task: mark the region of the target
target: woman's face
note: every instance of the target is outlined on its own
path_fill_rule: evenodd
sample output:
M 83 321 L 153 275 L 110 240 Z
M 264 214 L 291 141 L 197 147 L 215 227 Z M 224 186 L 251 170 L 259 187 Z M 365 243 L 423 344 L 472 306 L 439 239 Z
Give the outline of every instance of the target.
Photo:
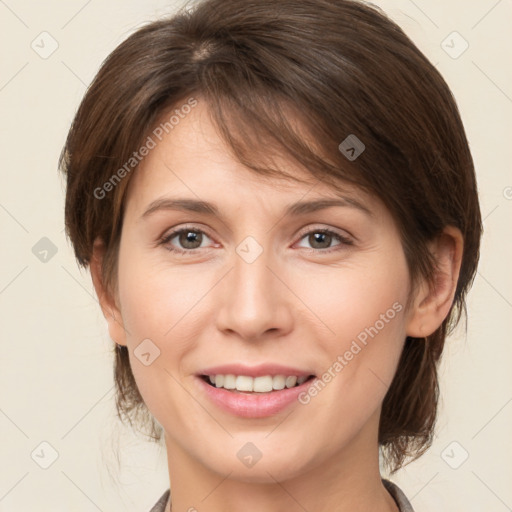
M 377 455 L 377 435 L 381 403 L 392 380 L 407 332 L 406 302 L 409 291 L 409 275 L 397 228 L 382 202 L 348 186 L 342 195 L 285 160 L 280 161 L 287 172 L 308 180 L 307 184 L 256 175 L 234 159 L 215 131 L 204 104 L 200 102 L 144 158 L 129 186 L 120 246 L 118 272 L 119 312 L 125 330 L 110 330 L 114 341 L 128 346 L 134 376 L 148 408 L 164 429 L 168 448 L 219 474 L 250 481 L 269 482 L 296 476 L 337 460 Z M 322 208 L 318 200 L 339 201 Z

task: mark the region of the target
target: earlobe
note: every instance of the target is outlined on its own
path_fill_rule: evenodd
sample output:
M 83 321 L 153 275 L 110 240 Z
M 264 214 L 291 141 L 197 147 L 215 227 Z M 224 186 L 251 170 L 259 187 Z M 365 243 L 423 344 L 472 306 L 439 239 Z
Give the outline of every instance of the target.
M 433 283 L 424 281 L 419 285 L 411 312 L 407 327 L 407 335 L 411 337 L 422 338 L 432 334 L 442 323 L 448 315 L 452 306 L 457 286 L 463 254 L 463 238 L 459 229 L 452 226 L 447 226 L 442 233 L 431 245 L 431 251 L 436 263 Z
M 93 283 L 100 305 L 103 314 L 107 321 L 110 338 L 118 345 L 126 345 L 126 332 L 123 325 L 122 316 L 118 306 L 114 298 L 103 282 L 102 273 L 102 267 L 105 248 L 103 241 L 98 237 L 93 244 L 93 251 L 90 266 L 90 270 Z

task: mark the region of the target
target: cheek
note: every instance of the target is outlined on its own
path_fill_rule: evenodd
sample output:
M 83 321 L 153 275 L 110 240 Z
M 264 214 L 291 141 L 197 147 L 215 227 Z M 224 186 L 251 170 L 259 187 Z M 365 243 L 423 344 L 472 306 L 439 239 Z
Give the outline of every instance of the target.
M 386 337 L 392 337 L 403 330 L 405 308 L 408 294 L 409 282 L 408 270 L 405 259 L 397 253 L 394 257 L 367 258 L 356 264 L 337 268 L 328 268 L 316 273 L 312 272 L 303 272 L 294 278 L 294 290 L 304 301 L 309 310 L 308 318 L 312 318 L 311 311 L 315 314 L 317 321 L 326 332 L 326 336 L 321 338 L 338 350 L 345 340 L 359 338 L 364 341 L 365 334 L 369 336 L 368 329 L 375 335 L 375 328 Z
M 318 315 L 319 320 L 317 333 L 324 333 L 318 339 L 317 351 L 321 352 L 324 373 L 318 376 L 321 382 L 311 396 L 304 396 L 304 403 L 316 397 L 327 407 L 335 399 L 339 407 L 339 413 L 357 422 L 356 414 L 361 414 L 360 421 L 380 404 L 393 378 L 406 336 L 405 314 L 409 283 L 409 277 L 405 258 L 400 258 L 398 251 L 395 257 L 376 259 L 370 264 L 337 269 L 323 275 L 311 275 L 296 282 L 301 284 L 297 294 L 307 298 L 307 307 Z M 330 388 L 325 394 L 323 388 Z
M 128 331 L 132 346 L 145 338 L 159 340 L 161 348 L 181 350 L 193 336 L 183 336 L 184 329 L 193 330 L 195 310 L 209 286 L 207 276 L 160 263 L 154 264 L 143 255 L 138 255 L 135 251 L 119 260 L 119 289 L 123 320 Z
M 189 373 L 191 357 L 201 337 L 208 301 L 203 298 L 212 285 L 209 281 L 207 275 L 172 267 L 161 263 L 151 264 L 135 251 L 125 251 L 119 261 L 119 291 L 123 321 L 127 332 L 127 344 L 129 349 L 131 368 L 139 390 L 146 404 L 155 417 L 162 423 L 167 410 L 189 411 L 191 416 L 197 415 L 199 411 L 193 410 L 195 404 L 186 393 L 179 381 Z M 149 351 L 150 356 L 140 360 L 138 356 Z M 152 363 L 144 365 L 144 359 L 149 359 Z
M 185 374 L 189 359 L 189 354 L 193 353 L 199 339 L 201 331 L 199 323 L 193 320 L 200 311 L 199 307 L 195 310 L 194 306 L 205 292 L 198 288 L 200 279 L 196 277 L 196 282 L 191 282 L 176 270 L 162 269 L 157 266 L 143 265 L 142 259 L 134 257 L 119 263 L 119 289 L 123 321 L 128 332 L 127 341 L 132 371 L 142 398 L 154 417 L 163 425 L 170 425 L 179 430 L 180 418 L 194 418 L 201 414 L 196 403 L 185 390 L 181 379 Z M 144 356 L 138 358 L 145 352 L 149 352 L 150 364 L 144 364 Z

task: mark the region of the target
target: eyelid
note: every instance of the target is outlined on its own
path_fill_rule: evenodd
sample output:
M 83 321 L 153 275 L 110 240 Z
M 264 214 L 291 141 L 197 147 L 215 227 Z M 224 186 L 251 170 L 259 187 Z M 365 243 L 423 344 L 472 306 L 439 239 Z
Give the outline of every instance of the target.
M 346 230 L 343 230 L 327 225 L 316 224 L 318 225 L 310 225 L 306 227 L 295 236 L 301 239 L 306 235 L 312 232 L 317 231 L 325 231 L 334 234 L 338 236 L 344 240 L 356 241 L 356 237 Z
M 209 228 L 208 228 L 201 224 L 191 223 L 180 224 L 182 223 L 169 227 L 164 230 L 163 234 L 158 237 L 159 239 L 166 238 L 170 235 L 185 230 L 195 231 L 199 231 L 205 233 L 211 238 L 213 238 L 209 233 Z

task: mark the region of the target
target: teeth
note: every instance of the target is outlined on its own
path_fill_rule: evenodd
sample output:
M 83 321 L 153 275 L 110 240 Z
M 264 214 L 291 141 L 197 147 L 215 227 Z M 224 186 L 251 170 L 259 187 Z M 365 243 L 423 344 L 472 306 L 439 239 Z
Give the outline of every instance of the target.
M 250 377 L 246 376 L 237 376 L 236 378 L 235 385 L 235 389 L 239 391 L 252 392 L 253 390 L 253 381 L 255 380 Z
M 224 379 L 224 383 L 223 387 L 226 389 L 235 389 L 236 387 L 236 376 L 231 374 L 227 374 L 229 375 L 225 375 Z
M 253 391 L 256 392 L 268 392 L 272 391 L 273 387 L 273 378 L 270 376 L 262 376 L 254 378 L 253 383 Z
M 291 388 L 295 386 L 297 382 L 297 377 L 293 376 L 286 377 L 285 384 L 287 388 Z
M 272 388 L 276 390 L 281 390 L 285 388 L 286 377 L 282 376 L 283 375 L 278 375 L 273 377 L 272 382 Z
M 209 375 L 208 377 L 211 384 L 218 388 L 222 388 L 230 390 L 235 390 L 243 392 L 248 392 L 267 393 L 273 390 L 281 390 L 285 388 L 292 388 L 305 382 L 309 376 L 288 376 L 280 375 L 272 376 L 268 375 L 255 378 L 248 376 L 228 374 L 226 375 Z

